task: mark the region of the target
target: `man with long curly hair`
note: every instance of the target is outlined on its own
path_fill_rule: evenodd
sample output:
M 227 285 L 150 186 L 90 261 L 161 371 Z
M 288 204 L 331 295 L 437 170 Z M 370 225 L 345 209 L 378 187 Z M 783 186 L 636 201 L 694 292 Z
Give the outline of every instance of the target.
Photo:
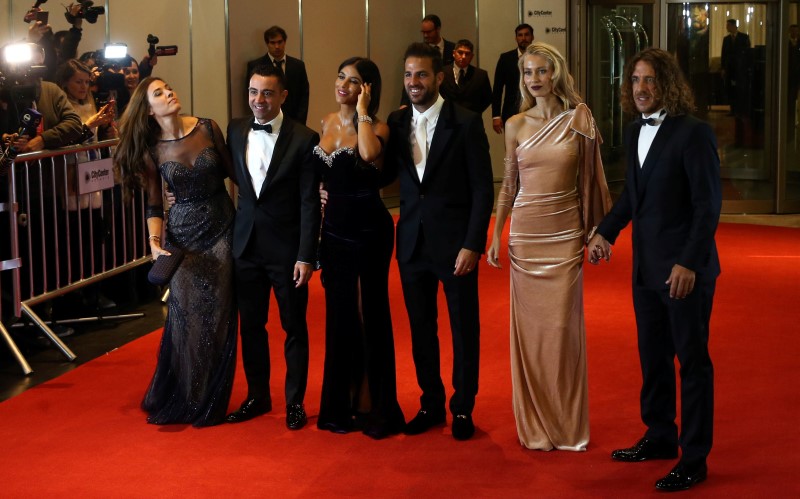
M 712 446 L 713 422 L 713 369 L 708 350 L 709 324 L 716 281 L 720 268 L 714 237 L 721 209 L 720 166 L 715 137 L 709 125 L 691 116 L 694 106 L 693 96 L 674 57 L 663 49 L 648 48 L 635 55 L 626 65 L 621 92 L 621 104 L 624 111 L 638 118 L 626 128 L 625 139 L 628 164 L 624 192 L 600 225 L 589 244 L 591 263 L 611 258 L 610 248 L 623 228 L 632 221 L 633 261 L 633 297 L 643 382 L 640 401 L 641 417 L 648 430 L 633 447 L 612 451 L 612 459 L 627 462 L 677 458 L 679 446 L 682 456 L 672 470 L 655 484 L 657 489 L 669 491 L 685 490 L 707 478 L 706 458 Z M 676 355 L 680 363 L 681 397 L 681 431 L 676 424 L 676 383 L 674 360 Z

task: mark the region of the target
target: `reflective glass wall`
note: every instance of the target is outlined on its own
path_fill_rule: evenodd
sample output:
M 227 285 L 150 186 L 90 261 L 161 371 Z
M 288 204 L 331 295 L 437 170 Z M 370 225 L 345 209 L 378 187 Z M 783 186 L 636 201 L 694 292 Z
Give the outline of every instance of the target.
M 618 4 L 603 2 L 591 5 L 589 11 L 590 41 L 586 59 L 588 63 L 587 77 L 588 81 L 586 99 L 591 109 L 604 141 L 601 147 L 607 179 L 611 190 L 618 194 L 624 185 L 625 165 L 622 143 L 624 126 L 630 121 L 630 117 L 623 115 L 619 103 L 619 90 L 624 67 L 627 60 L 642 49 L 653 45 L 653 4 Z
M 621 191 L 625 165 L 622 147 L 622 129 L 632 117 L 621 115 L 618 96 L 622 68 L 630 56 L 644 46 L 662 47 L 675 54 L 695 95 L 697 106 L 696 115 L 712 125 L 718 140 L 723 190 L 723 213 L 800 213 L 800 109 L 798 95 L 800 87 L 800 36 L 797 0 L 764 0 L 760 2 L 687 2 L 638 0 L 639 4 L 615 3 L 611 0 L 587 0 L 585 38 L 582 42 L 582 59 L 586 61 L 583 85 L 585 94 L 605 141 L 602 152 L 609 184 L 614 194 Z

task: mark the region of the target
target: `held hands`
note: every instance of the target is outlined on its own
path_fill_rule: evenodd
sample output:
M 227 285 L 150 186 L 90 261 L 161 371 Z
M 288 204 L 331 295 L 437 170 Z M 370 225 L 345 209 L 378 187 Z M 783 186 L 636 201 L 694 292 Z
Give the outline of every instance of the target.
M 694 287 L 696 276 L 695 272 L 687 268 L 677 264 L 675 264 L 672 268 L 669 278 L 666 282 L 670 287 L 669 296 L 675 299 L 683 299 L 692 292 Z
M 459 252 L 456 260 L 454 274 L 456 276 L 463 276 L 474 270 L 480 257 L 479 253 L 465 248 L 462 248 Z
M 361 87 L 361 91 L 358 97 L 356 108 L 357 114 L 360 116 L 368 116 L 368 108 L 371 101 L 371 83 L 362 83 Z
M 611 257 L 611 245 L 603 236 L 597 233 L 591 238 L 587 246 L 589 251 L 589 262 L 594 265 L 599 264 L 600 260 L 603 259 L 608 262 Z

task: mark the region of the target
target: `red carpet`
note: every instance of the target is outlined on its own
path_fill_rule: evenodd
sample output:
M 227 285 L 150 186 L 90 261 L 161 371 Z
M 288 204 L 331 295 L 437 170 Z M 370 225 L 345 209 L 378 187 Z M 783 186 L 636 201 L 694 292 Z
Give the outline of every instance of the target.
M 285 430 L 283 410 L 246 423 L 199 430 L 184 426 L 160 427 L 145 424 L 138 404 L 151 375 L 160 334 L 149 335 L 0 405 L 0 497 L 347 497 L 445 497 L 466 495 L 488 497 L 641 497 L 654 495 L 653 482 L 671 468 L 672 461 L 630 464 L 611 462 L 611 449 L 631 444 L 644 432 L 638 416 L 639 371 L 630 294 L 630 245 L 627 232 L 616 246 L 612 264 L 586 268 L 585 290 L 589 359 L 591 442 L 587 453 L 527 451 L 518 444 L 511 407 L 508 350 L 508 270 L 497 271 L 481 264 L 482 334 L 481 387 L 474 416 L 479 430 L 470 442 L 455 442 L 448 427 L 414 437 L 399 436 L 376 442 L 360 434 L 336 435 L 315 429 L 323 355 L 324 303 L 318 279 L 313 280 L 310 313 L 312 352 L 307 407 L 311 419 L 309 427 L 296 433 Z M 724 271 L 718 282 L 711 336 L 712 357 L 716 368 L 716 444 L 709 459 L 709 479 L 685 496 L 718 497 L 798 497 L 800 490 L 795 474 L 800 468 L 798 414 L 800 302 L 800 230 L 726 224 L 717 233 Z M 408 418 L 418 409 L 418 392 L 411 363 L 407 321 L 395 269 L 391 282 L 401 404 Z M 442 305 L 443 328 L 444 380 L 450 379 L 449 338 L 445 309 Z M 280 409 L 283 363 L 274 358 L 273 400 Z M 238 373 L 231 405 L 236 407 L 246 393 L 242 372 Z M 271 320 L 273 353 L 280 352 L 283 333 Z

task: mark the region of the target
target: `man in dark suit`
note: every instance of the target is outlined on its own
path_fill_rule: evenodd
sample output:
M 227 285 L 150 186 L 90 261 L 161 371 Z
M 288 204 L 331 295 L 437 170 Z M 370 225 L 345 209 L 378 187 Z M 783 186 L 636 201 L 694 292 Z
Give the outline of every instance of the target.
M 725 83 L 728 102 L 731 108 L 731 114 L 740 115 L 747 112 L 746 104 L 749 100 L 749 77 L 751 54 L 750 55 L 751 42 L 748 35 L 738 31 L 738 20 L 729 18 L 726 23 L 726 29 L 729 34 L 724 37 L 721 53 L 722 76 Z
M 271 64 L 256 68 L 249 81 L 249 103 L 254 116 L 231 120 L 226 137 L 232 154 L 239 195 L 235 220 L 232 251 L 235 261 L 235 278 L 240 320 L 242 355 L 249 393 L 239 409 L 228 416 L 227 421 L 234 423 L 245 421 L 271 410 L 269 345 L 266 329 L 270 289 L 274 290 L 282 326 L 286 334 L 284 351 L 287 368 L 285 386 L 287 410 L 286 424 L 291 429 L 303 428 L 307 420 L 303 405 L 308 373 L 308 333 L 306 319 L 308 296 L 307 283 L 313 271 L 320 220 L 320 205 L 317 174 L 311 157 L 313 148 L 319 141 L 318 134 L 284 115 L 280 108 L 287 96 L 284 74 Z
M 624 138 L 628 164 L 624 191 L 599 226 L 589 244 L 591 263 L 610 258 L 610 245 L 628 223 L 633 221 L 633 297 L 638 333 L 638 344 L 643 380 L 640 402 L 642 419 L 647 428 L 644 436 L 632 447 L 613 451 L 612 459 L 626 462 L 676 458 L 680 445 L 681 459 L 666 476 L 656 482 L 656 489 L 670 491 L 687 489 L 704 480 L 707 474 L 706 458 L 712 446 L 713 422 L 713 369 L 708 350 L 709 325 L 716 280 L 720 267 L 714 237 L 721 210 L 720 166 L 715 137 L 709 125 L 689 115 L 694 107 L 693 96 L 674 57 L 661 49 L 649 48 L 634 56 L 626 66 L 622 82 L 621 101 L 624 112 L 640 114 L 641 118 L 627 127 Z M 676 423 L 676 384 L 674 362 L 676 355 L 680 363 L 681 423 L 680 437 Z
M 521 24 L 515 28 L 516 40 L 518 47 L 513 50 L 501 54 L 496 66 L 493 87 L 492 105 L 493 129 L 498 134 L 503 132 L 504 125 L 508 118 L 519 113 L 520 97 L 519 83 L 520 77 L 518 61 L 525 50 L 534 40 L 533 27 L 528 24 Z
M 459 104 L 474 112 L 480 114 L 487 109 L 491 102 L 492 96 L 488 73 L 484 70 L 471 65 L 474 54 L 474 46 L 469 40 L 463 39 L 456 42 L 453 54 L 454 63 L 444 68 L 444 79 L 440 88 L 440 93 L 445 99 Z
M 480 116 L 439 96 L 439 88 L 444 78 L 441 59 L 437 51 L 425 43 L 414 43 L 408 47 L 404 59 L 404 85 L 412 105 L 392 113 L 387 120 L 391 133 L 387 148 L 385 168 L 389 174 L 397 173 L 400 185 L 400 214 L 397 227 L 396 250 L 405 302 L 411 326 L 412 350 L 418 383 L 422 390 L 421 408 L 405 429 L 406 435 L 418 434 L 445 422 L 445 390 L 441 379 L 437 317 L 437 298 L 439 283 L 443 285 L 447 302 L 453 339 L 453 378 L 454 392 L 449 405 L 453 418 L 452 434 L 455 439 L 464 440 L 474 435 L 474 425 L 471 417 L 478 388 L 479 346 L 478 261 L 484 251 L 493 202 L 493 180 L 487 139 Z
M 455 46 L 453 42 L 446 40 L 441 36 L 441 29 L 442 25 L 441 20 L 436 14 L 429 14 L 424 17 L 421 23 L 421 33 L 423 37 L 423 41 L 436 49 L 439 53 L 443 60 L 443 64 L 446 65 L 453 63 L 454 58 L 453 53 Z
M 305 125 L 307 120 L 309 100 L 309 82 L 304 62 L 285 54 L 285 47 L 287 35 L 284 29 L 278 26 L 273 26 L 264 31 L 264 40 L 267 45 L 268 53 L 261 57 L 247 63 L 247 72 L 248 80 L 256 66 L 271 65 L 277 67 L 284 72 L 288 94 L 282 107 L 284 114 L 293 120 Z

